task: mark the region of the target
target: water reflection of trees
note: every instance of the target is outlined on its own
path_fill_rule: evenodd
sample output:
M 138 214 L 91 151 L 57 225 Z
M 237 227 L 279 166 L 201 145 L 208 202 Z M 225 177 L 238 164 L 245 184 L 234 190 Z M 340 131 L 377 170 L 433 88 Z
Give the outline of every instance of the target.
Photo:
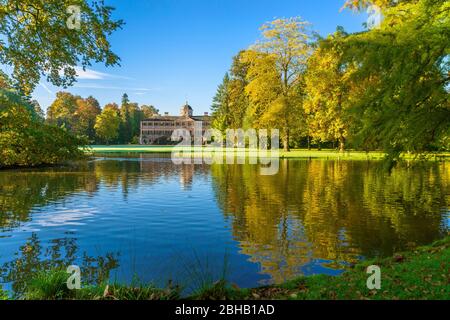
M 109 279 L 110 272 L 118 267 L 118 254 L 109 253 L 104 256 L 93 257 L 84 252 L 80 254 L 77 247 L 75 238 L 53 239 L 50 244 L 44 247 L 36 234 L 33 234 L 24 245 L 20 247 L 19 251 L 14 255 L 16 258 L 0 266 L 0 283 L 10 283 L 14 294 L 19 296 L 25 292 L 26 287 L 35 276 L 41 272 L 47 272 L 57 270 L 66 270 L 69 265 L 79 265 L 81 271 L 83 284 L 87 285 L 103 283 Z
M 167 181 L 173 177 L 177 177 L 183 188 L 189 189 L 193 181 L 194 176 L 206 176 L 209 170 L 207 165 L 186 165 L 174 166 L 169 156 L 139 155 L 134 157 L 120 158 L 100 158 L 93 161 L 79 163 L 73 166 L 20 171 L 16 170 L 0 171 L 0 230 L 13 228 L 29 220 L 32 209 L 62 200 L 74 194 L 82 192 L 92 196 L 96 195 L 103 186 L 111 191 L 118 190 L 126 197 L 131 192 L 136 191 L 141 184 L 150 185 Z
M 45 172 L 38 171 L 34 172 L 20 171 L 6 171 L 0 172 L 0 228 L 9 228 L 17 226 L 21 222 L 29 220 L 29 213 L 34 207 L 43 206 L 49 203 L 66 197 L 79 190 L 84 190 L 90 193 L 96 192 L 97 184 L 94 176 L 69 171 L 61 171 L 57 169 L 52 169 Z
M 302 266 L 310 265 L 314 258 L 351 262 L 357 260 L 359 256 L 388 255 L 409 245 L 429 243 L 444 233 L 444 210 L 450 202 L 450 170 L 443 164 L 411 169 L 404 167 L 396 168 L 390 176 L 379 169 L 376 163 L 357 162 L 297 161 L 282 161 L 279 173 L 274 176 L 261 176 L 257 166 L 245 165 L 173 165 L 169 157 L 140 155 L 125 161 L 121 158 L 108 158 L 82 163 L 68 167 L 26 171 L 0 171 L 0 230 L 13 228 L 31 219 L 30 212 L 37 207 L 60 201 L 73 195 L 83 193 L 93 197 L 104 189 L 121 192 L 124 197 L 144 186 L 177 180 L 184 189 L 189 189 L 195 179 L 208 176 L 211 170 L 217 201 L 227 219 L 231 220 L 233 236 L 240 242 L 242 253 L 249 255 L 251 260 L 261 264 L 263 272 L 271 275 L 276 282 L 299 274 Z
M 243 253 L 249 255 L 251 260 L 260 264 L 263 272 L 271 275 L 274 281 L 279 282 L 299 274 L 300 267 L 308 265 L 316 258 L 335 261 L 353 262 L 361 255 L 367 256 L 388 255 L 407 246 L 428 243 L 441 236 L 445 231 L 443 209 L 448 206 L 449 178 L 444 165 L 431 165 L 424 168 L 410 169 L 402 167 L 397 168 L 389 175 L 381 170 L 376 163 L 355 162 L 291 161 L 281 162 L 280 171 L 276 176 L 261 176 L 256 166 L 245 165 L 225 166 L 214 165 L 211 170 L 217 199 L 226 217 L 231 220 L 233 236 L 239 241 Z

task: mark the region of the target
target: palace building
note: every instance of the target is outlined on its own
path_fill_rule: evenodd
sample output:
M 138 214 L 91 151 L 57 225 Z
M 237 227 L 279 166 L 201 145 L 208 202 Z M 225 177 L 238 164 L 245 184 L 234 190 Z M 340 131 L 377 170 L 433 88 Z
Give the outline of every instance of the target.
M 168 112 L 163 115 L 157 115 L 151 118 L 141 121 L 140 128 L 140 144 L 156 145 L 167 144 L 173 144 L 171 137 L 174 130 L 179 129 L 187 129 L 190 133 L 192 138 L 194 135 L 194 123 L 201 121 L 202 123 L 202 134 L 204 134 L 205 130 L 209 129 L 211 125 L 211 118 L 206 111 L 203 116 L 193 116 L 193 109 L 187 102 L 181 109 L 180 116 L 170 116 Z

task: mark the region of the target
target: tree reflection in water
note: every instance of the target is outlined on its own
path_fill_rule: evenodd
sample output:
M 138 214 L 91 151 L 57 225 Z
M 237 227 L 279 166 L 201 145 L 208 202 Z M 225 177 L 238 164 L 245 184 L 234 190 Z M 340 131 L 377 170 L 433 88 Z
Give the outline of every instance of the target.
M 390 174 L 382 170 L 382 164 L 374 162 L 326 161 L 297 161 L 283 160 L 276 176 L 260 176 L 257 166 L 243 165 L 213 165 L 211 169 L 216 196 L 220 207 L 232 226 L 233 237 L 240 243 L 241 253 L 249 256 L 251 261 L 260 265 L 263 273 L 270 275 L 273 281 L 278 283 L 302 274 L 313 273 L 323 267 L 342 269 L 341 263 L 354 263 L 363 256 L 368 257 L 392 255 L 395 251 L 422 244 L 427 244 L 444 236 L 447 231 L 444 211 L 449 205 L 449 171 L 442 165 L 433 164 L 418 168 L 398 167 Z
M 110 272 L 118 267 L 118 254 L 109 253 L 104 256 L 94 257 L 90 256 L 85 253 L 79 254 L 75 238 L 68 238 L 52 240 L 49 246 L 44 247 L 36 234 L 34 232 L 25 245 L 21 246 L 19 251 L 15 255 L 15 259 L 5 263 L 0 268 L 0 283 L 10 283 L 14 295 L 19 296 L 25 292 L 26 287 L 35 276 L 41 272 L 46 272 L 58 270 L 66 270 L 69 265 L 78 265 L 81 270 L 83 285 L 99 284 L 103 283 L 109 279 Z
M 193 182 L 193 177 L 205 177 L 209 172 L 209 165 L 175 165 L 171 162 L 170 155 L 153 155 L 128 155 L 124 158 L 114 158 L 110 156 L 104 159 L 100 158 L 89 162 L 79 162 L 74 165 L 69 166 L 29 170 L 13 170 L 0 172 L 0 232 L 18 227 L 21 223 L 31 220 L 30 213 L 33 209 L 58 201 L 80 192 L 85 192 L 94 198 L 101 186 L 114 190 L 120 189 L 125 200 L 130 192 L 136 192 L 141 183 L 147 186 L 158 183 L 163 183 L 175 175 L 179 177 L 180 183 L 184 190 L 189 190 Z
M 353 263 L 364 257 L 385 256 L 406 248 L 429 243 L 444 236 L 448 231 L 447 223 L 450 198 L 450 171 L 447 164 L 430 163 L 414 168 L 399 166 L 390 174 L 383 171 L 381 163 L 357 161 L 281 160 L 279 174 L 272 176 L 261 176 L 257 165 L 173 165 L 169 156 L 155 155 L 121 155 L 120 158 L 101 158 L 68 167 L 0 172 L 0 236 L 8 237 L 29 222 L 36 222 L 33 216 L 38 209 L 60 204 L 73 196 L 71 211 L 79 207 L 78 199 L 84 197 L 89 203 L 89 208 L 99 208 L 91 218 L 96 222 L 105 223 L 104 236 L 110 240 L 113 248 L 119 248 L 114 237 L 108 238 L 115 230 L 127 240 L 137 234 L 142 236 L 136 246 L 136 256 L 143 255 L 141 264 L 152 272 L 156 267 L 144 255 L 155 252 L 167 260 L 167 252 L 158 251 L 163 243 L 185 251 L 185 239 L 197 236 L 191 246 L 200 250 L 212 241 L 192 233 L 189 229 L 194 225 L 197 231 L 214 235 L 226 229 L 226 235 L 214 244 L 218 247 L 228 240 L 235 240 L 238 247 L 236 252 L 231 252 L 243 274 L 258 267 L 259 273 L 270 276 L 270 282 L 280 282 L 302 274 L 329 273 L 342 269 L 342 264 Z M 41 245 L 35 233 L 21 248 L 14 260 L 2 265 L 1 279 L 12 284 L 18 293 L 33 273 L 53 267 L 66 267 L 75 261 L 83 261 L 86 281 L 95 282 L 105 279 L 110 270 L 118 266 L 118 255 L 108 255 L 96 258 L 76 254 L 76 233 L 71 237 L 57 239 Z M 126 235 L 124 231 L 139 228 L 140 233 Z M 193 195 L 196 184 L 201 186 L 202 194 Z M 67 231 L 68 226 L 62 218 L 61 231 Z M 106 201 L 110 209 L 107 213 L 102 206 Z M 133 197 L 133 206 L 128 206 L 129 197 Z M 114 215 L 115 220 L 100 220 Z M 177 237 L 170 235 L 176 227 Z M 112 193 L 115 198 L 104 198 Z M 93 243 L 84 243 L 84 249 Z M 147 232 L 154 233 L 147 238 Z

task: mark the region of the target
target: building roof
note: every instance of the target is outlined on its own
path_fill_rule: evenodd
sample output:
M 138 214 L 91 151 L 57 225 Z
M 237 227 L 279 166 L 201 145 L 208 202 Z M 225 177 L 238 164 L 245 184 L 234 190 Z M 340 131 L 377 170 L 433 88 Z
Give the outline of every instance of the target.
M 144 121 L 187 121 L 191 120 L 194 121 L 209 121 L 212 117 L 208 115 L 201 115 L 197 116 L 193 115 L 192 116 L 193 108 L 189 105 L 187 101 L 185 105 L 181 107 L 181 115 L 179 116 L 161 115 L 157 115 L 147 119 L 141 120 Z M 184 111 L 186 110 L 187 108 L 189 112 Z
M 196 116 L 190 117 L 194 120 L 199 121 L 207 121 L 211 120 L 211 116 L 207 115 L 209 116 L 203 115 L 205 116 Z
M 167 116 L 161 115 L 163 116 L 157 116 L 150 118 L 142 120 L 143 121 L 173 121 L 184 120 L 203 121 L 207 121 L 211 119 L 211 116 L 194 116 L 190 117 L 178 116 Z

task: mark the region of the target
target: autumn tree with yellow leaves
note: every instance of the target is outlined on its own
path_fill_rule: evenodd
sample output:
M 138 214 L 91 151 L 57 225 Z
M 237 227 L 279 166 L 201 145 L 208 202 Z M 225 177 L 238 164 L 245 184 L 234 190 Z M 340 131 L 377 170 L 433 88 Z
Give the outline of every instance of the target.
M 285 151 L 289 151 L 291 133 L 302 129 L 303 120 L 303 76 L 306 69 L 306 63 L 311 51 L 310 42 L 312 33 L 309 28 L 310 24 L 298 17 L 286 19 L 277 19 L 262 26 L 262 39 L 243 54 L 241 59 L 249 65 L 247 76 L 248 83 L 246 91 L 250 98 L 250 115 L 257 127 L 263 127 L 280 128 L 283 146 Z
M 345 148 L 345 144 L 352 128 L 356 123 L 354 118 L 348 111 L 350 105 L 352 93 L 356 84 L 350 79 L 357 67 L 353 64 L 349 63 L 345 64 L 341 62 L 342 58 L 343 50 L 334 40 L 348 36 L 342 28 L 338 28 L 335 34 L 331 35 L 326 39 L 321 40 L 318 44 L 318 46 L 308 61 L 305 77 L 305 90 L 308 96 L 305 100 L 304 107 L 307 117 L 309 131 L 312 137 L 317 141 L 339 141 L 339 149 L 342 153 Z

